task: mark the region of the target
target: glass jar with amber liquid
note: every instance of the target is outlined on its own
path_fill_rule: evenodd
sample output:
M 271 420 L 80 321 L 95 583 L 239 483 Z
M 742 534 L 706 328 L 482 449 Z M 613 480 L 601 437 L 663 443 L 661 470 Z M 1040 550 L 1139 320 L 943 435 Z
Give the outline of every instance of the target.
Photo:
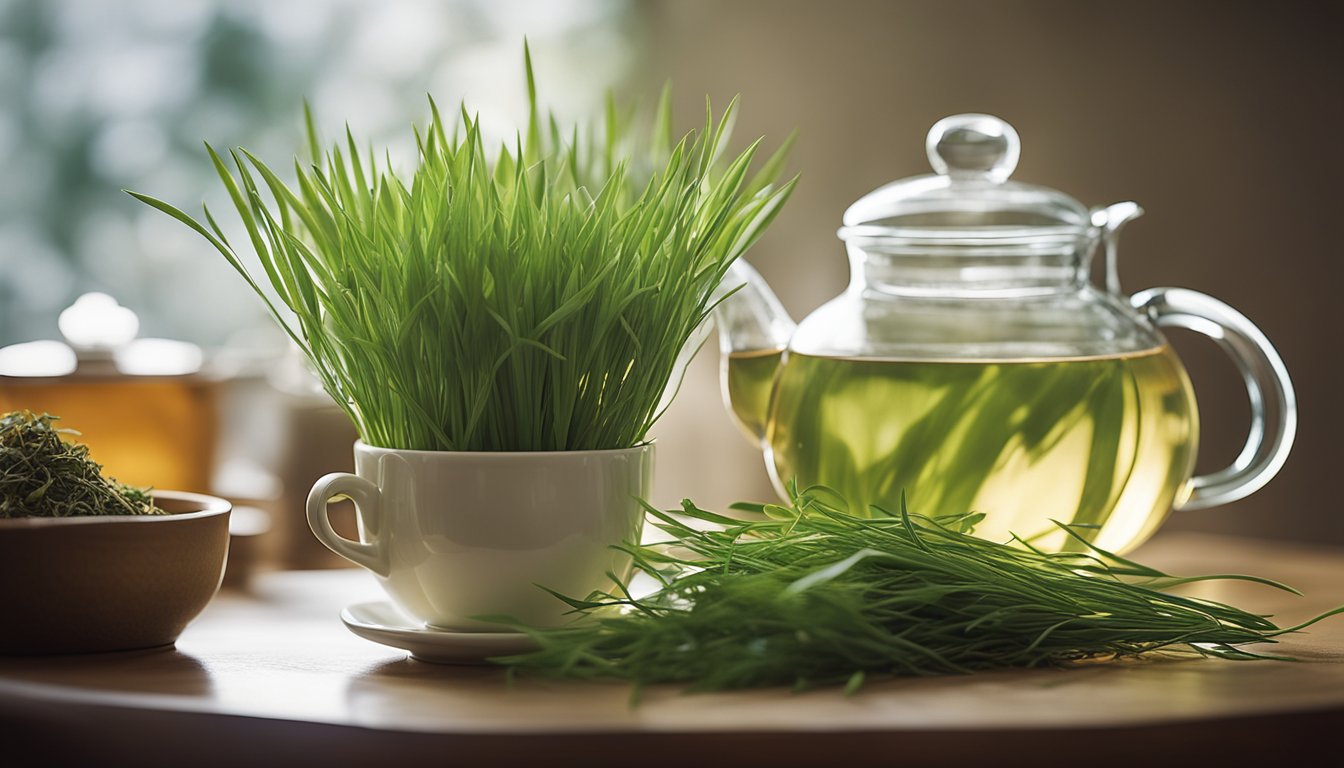
M 202 351 L 193 344 L 167 339 L 135 338 L 139 322 L 130 311 L 103 294 L 85 294 L 61 315 L 60 328 L 65 340 L 44 340 L 21 343 L 0 349 L 0 412 L 26 410 L 60 417 L 55 426 L 76 431 L 69 437 L 88 446 L 91 458 L 102 465 L 105 476 L 142 488 L 210 493 L 216 430 L 216 382 L 203 371 Z

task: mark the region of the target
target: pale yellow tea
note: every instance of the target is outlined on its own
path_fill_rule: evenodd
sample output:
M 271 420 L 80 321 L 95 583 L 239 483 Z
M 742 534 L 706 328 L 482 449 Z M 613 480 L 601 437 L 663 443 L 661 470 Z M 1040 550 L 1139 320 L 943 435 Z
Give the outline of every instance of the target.
M 728 354 L 721 358 L 721 384 L 724 397 L 736 424 L 752 442 L 759 442 L 765 435 L 766 421 L 774 377 L 779 369 L 783 350 L 773 349 Z
M 1118 356 L 1016 361 L 923 361 L 832 358 L 786 353 L 762 420 L 772 478 L 779 491 L 788 480 L 829 485 L 865 509 L 872 504 L 896 512 L 904 490 L 911 510 L 930 516 L 974 511 L 985 514 L 975 533 L 1002 542 L 1014 535 L 1048 549 L 1069 548 L 1067 537 L 1050 521 L 1068 522 L 1101 548 L 1123 551 L 1146 538 L 1187 495 L 1199 430 L 1188 376 L 1170 349 L 1165 347 Z M 759 392 L 767 363 L 775 354 L 728 371 L 740 371 L 739 388 Z M 739 420 L 752 425 L 753 413 L 738 411 Z M 755 406 L 749 397 L 741 400 L 742 410 Z

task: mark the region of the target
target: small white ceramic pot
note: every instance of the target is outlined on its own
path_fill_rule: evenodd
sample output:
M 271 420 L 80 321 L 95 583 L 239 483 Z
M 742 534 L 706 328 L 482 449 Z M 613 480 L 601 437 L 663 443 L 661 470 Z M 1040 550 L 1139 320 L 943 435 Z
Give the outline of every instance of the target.
M 631 557 L 614 546 L 639 540 L 645 513 L 639 501 L 650 497 L 655 449 L 652 443 L 618 450 L 542 452 L 466 452 L 399 450 L 374 447 L 357 440 L 354 447 L 356 474 L 334 473 L 320 478 L 309 493 L 306 516 L 316 537 L 331 550 L 374 573 L 390 598 L 405 613 L 430 627 L 458 631 L 498 631 L 506 626 L 490 617 L 506 617 L 536 627 L 556 626 L 572 619 L 570 606 L 546 590 L 577 598 L 614 586 L 612 576 L 627 579 L 631 570 Z M 360 541 L 349 540 L 333 531 L 326 509 L 329 500 L 344 495 L 355 502 Z

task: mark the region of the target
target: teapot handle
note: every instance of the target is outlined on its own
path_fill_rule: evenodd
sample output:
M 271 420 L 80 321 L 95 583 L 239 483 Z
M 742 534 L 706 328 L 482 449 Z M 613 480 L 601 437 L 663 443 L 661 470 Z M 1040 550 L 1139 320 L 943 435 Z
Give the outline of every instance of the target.
M 1269 482 L 1284 464 L 1295 437 L 1297 421 L 1295 393 L 1284 363 L 1264 334 L 1243 315 L 1228 305 L 1207 295 L 1183 288 L 1159 287 L 1143 291 L 1130 297 L 1131 305 L 1158 326 L 1173 326 L 1195 331 L 1211 338 L 1230 356 L 1242 375 L 1250 402 L 1251 422 L 1246 444 L 1231 465 L 1214 473 L 1192 477 L 1190 498 L 1178 507 L 1184 509 L 1202 509 L 1238 500 L 1251 494 Z

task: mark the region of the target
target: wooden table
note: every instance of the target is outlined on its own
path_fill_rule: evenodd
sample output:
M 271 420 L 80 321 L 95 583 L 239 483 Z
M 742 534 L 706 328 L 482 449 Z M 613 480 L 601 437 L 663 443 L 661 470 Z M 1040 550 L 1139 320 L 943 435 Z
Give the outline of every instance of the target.
M 498 668 L 446 666 L 411 660 L 405 652 L 355 637 L 338 619 L 344 604 L 382 597 L 372 577 L 357 569 L 260 573 L 246 589 L 225 589 L 184 633 L 174 649 L 84 656 L 0 658 L 0 765 L 25 765 L 13 755 L 38 754 L 42 765 L 409 765 L 410 759 L 442 765 L 858 765 L 1152 765 L 1294 760 L 1294 764 L 1340 765 L 1344 744 L 1344 616 L 1334 617 L 1276 646 L 1301 662 L 1160 659 L 1083 667 L 871 682 L 852 698 L 828 688 L 799 694 L 780 689 L 689 695 L 674 687 L 649 689 L 632 709 L 625 685 L 525 680 L 508 685 Z M 1301 598 L 1252 584 L 1220 583 L 1201 594 L 1273 616 L 1283 626 L 1344 602 L 1344 552 L 1182 533 L 1160 535 L 1134 557 L 1177 574 L 1242 572 L 1283 580 L 1306 593 Z

